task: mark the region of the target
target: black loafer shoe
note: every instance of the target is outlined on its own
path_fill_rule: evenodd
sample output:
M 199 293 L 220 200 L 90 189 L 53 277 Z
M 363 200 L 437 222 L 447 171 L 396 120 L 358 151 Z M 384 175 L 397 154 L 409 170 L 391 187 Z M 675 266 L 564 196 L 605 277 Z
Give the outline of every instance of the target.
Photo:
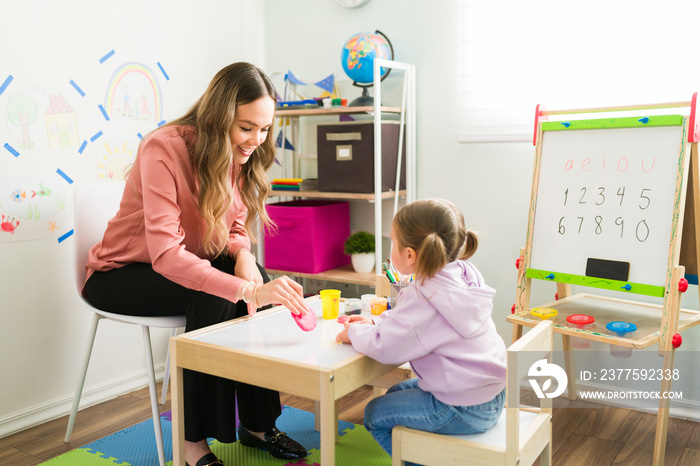
M 223 462 L 222 462 L 212 453 L 208 453 L 203 456 L 198 461 L 195 466 L 223 466 Z M 190 464 L 184 463 L 188 466 Z
M 243 445 L 257 448 L 266 449 L 272 456 L 282 459 L 299 459 L 309 455 L 304 447 L 297 442 L 288 437 L 285 433 L 280 431 L 275 427 L 270 431 L 266 432 L 264 441 L 253 435 L 241 426 L 238 430 L 238 439 Z

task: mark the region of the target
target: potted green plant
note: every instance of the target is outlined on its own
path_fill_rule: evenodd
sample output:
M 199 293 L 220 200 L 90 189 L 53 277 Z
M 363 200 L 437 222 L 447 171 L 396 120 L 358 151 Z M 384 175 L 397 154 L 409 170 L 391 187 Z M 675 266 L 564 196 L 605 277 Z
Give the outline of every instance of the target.
M 359 231 L 350 235 L 346 240 L 344 244 L 345 253 L 351 256 L 352 265 L 354 270 L 359 273 L 368 273 L 373 270 L 375 263 L 375 236 L 367 231 Z

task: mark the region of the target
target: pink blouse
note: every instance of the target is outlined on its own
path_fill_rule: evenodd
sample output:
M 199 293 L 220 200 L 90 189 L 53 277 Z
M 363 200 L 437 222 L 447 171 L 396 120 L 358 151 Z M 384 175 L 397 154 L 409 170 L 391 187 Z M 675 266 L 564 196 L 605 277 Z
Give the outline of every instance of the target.
M 96 271 L 105 271 L 121 267 L 131 263 L 151 263 L 154 270 L 168 279 L 185 287 L 221 297 L 236 303 L 237 288 L 247 281 L 213 268 L 209 260 L 213 258 L 200 247 L 206 231 L 206 224 L 198 209 L 198 184 L 190 163 L 188 147 L 193 147 L 196 140 L 195 128 L 187 126 L 167 126 L 156 131 L 141 143 L 138 156 L 127 180 L 118 213 L 110 220 L 102 241 L 90 249 L 87 265 L 87 279 Z M 234 200 L 227 213 L 227 223 L 229 227 L 229 251 L 234 252 L 242 248 L 250 250 L 250 240 L 244 226 L 247 210 L 240 197 L 237 186 L 231 188 Z

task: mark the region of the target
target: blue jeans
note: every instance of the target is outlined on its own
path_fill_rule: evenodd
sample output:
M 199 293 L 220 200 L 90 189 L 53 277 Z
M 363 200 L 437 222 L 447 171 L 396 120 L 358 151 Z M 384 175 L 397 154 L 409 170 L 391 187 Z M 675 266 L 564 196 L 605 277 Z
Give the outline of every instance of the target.
M 418 386 L 418 378 L 413 378 L 397 384 L 390 388 L 386 394 L 370 401 L 364 411 L 364 426 L 385 451 L 391 455 L 392 451 L 391 433 L 394 426 L 400 425 L 419 430 L 443 434 L 471 434 L 484 432 L 494 426 L 499 418 L 505 402 L 505 389 L 492 400 L 479 405 L 469 406 L 454 406 L 441 402 L 430 393 L 422 390 Z

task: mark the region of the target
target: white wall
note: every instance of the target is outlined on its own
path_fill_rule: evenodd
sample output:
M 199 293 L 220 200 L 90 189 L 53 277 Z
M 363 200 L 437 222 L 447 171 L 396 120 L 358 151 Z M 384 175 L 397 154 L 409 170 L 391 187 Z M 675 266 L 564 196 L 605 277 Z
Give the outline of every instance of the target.
M 453 200 L 463 212 L 468 226 L 479 234 L 480 245 L 473 260 L 489 284 L 497 290 L 493 316 L 500 334 L 508 344 L 512 341 L 512 325 L 505 321 L 515 300 L 517 271 L 514 263 L 525 244 L 535 148 L 529 143 L 513 143 L 467 144 L 458 142 L 458 0 L 372 0 L 359 9 L 345 9 L 333 1 L 301 0 L 290 2 L 283 0 L 267 0 L 266 23 L 267 71 L 285 73 L 288 69 L 312 82 L 334 73 L 337 79 L 347 79 L 340 63 L 340 52 L 345 41 L 355 33 L 379 30 L 386 34 L 393 44 L 396 60 L 415 64 L 417 75 L 417 198 L 442 197 Z M 676 357 L 680 364 L 687 364 L 684 370 L 687 378 L 692 377 L 692 361 L 700 344 L 700 331 L 697 327 L 683 334 L 685 357 Z M 534 282 L 531 302 L 532 306 L 553 301 L 556 289 L 553 285 Z M 698 287 L 691 287 L 683 300 L 683 308 L 698 309 Z M 683 398 L 700 399 L 698 384 L 692 381 Z M 344 97 L 351 99 L 359 95 L 359 90 L 346 87 Z M 607 345 L 595 345 L 591 348 L 607 353 Z M 533 72 L 529 70 L 513 70 L 513 80 L 521 72 Z M 289 26 L 306 22 L 310 27 Z M 372 216 L 371 207 L 363 215 Z M 494 18 L 493 27 L 498 28 L 498 20 Z M 650 351 L 658 351 L 655 345 Z
M 379 30 L 386 34 L 393 44 L 396 60 L 415 64 L 417 95 L 417 172 L 418 198 L 443 197 L 453 200 L 464 213 L 468 227 L 479 233 L 480 246 L 473 260 L 493 287 L 497 289 L 495 319 L 502 335 L 510 341 L 510 324 L 505 322 L 505 313 L 515 301 L 516 268 L 515 263 L 525 239 L 534 151 L 530 144 L 458 144 L 458 56 L 457 1 L 428 2 L 417 0 L 373 0 L 359 9 L 343 8 L 333 1 L 300 0 L 295 2 L 280 0 L 267 0 L 266 22 L 267 62 L 269 72 L 284 72 L 288 69 L 310 81 L 319 80 L 333 72 L 338 80 L 347 80 L 340 61 L 341 48 L 346 40 L 356 32 Z M 359 95 L 361 90 L 346 86 L 342 97 L 351 99 Z M 307 21 L 314 27 L 295 28 L 292 37 L 288 24 Z
M 146 62 L 159 74 L 156 61 L 160 61 L 171 80 L 158 75 L 163 94 L 164 119 L 170 120 L 184 112 L 202 93 L 215 72 L 231 62 L 248 60 L 264 68 L 264 3 L 238 0 L 166 1 L 143 1 L 97 2 L 85 0 L 60 1 L 5 1 L 3 26 L 0 30 L 0 82 L 11 74 L 14 78 L 0 99 L 0 147 L 10 141 L 5 112 L 6 98 L 16 89 L 26 86 L 65 86 L 73 78 L 87 94 L 76 107 L 89 100 L 91 108 L 102 102 L 104 81 L 99 59 L 113 49 L 116 53 L 105 63 Z M 28 426 L 68 412 L 84 351 L 91 314 L 80 306 L 72 286 L 71 238 L 59 244 L 54 238 L 19 242 L 0 242 L 0 437 Z M 104 321 L 100 326 L 85 387 L 84 406 L 146 385 L 146 376 L 140 329 Z M 17 158 L 2 149 L 0 155 L 0 177 L 50 175 L 59 167 L 77 182 L 96 180 L 101 144 L 100 139 L 79 155 L 76 150 L 24 149 Z M 163 369 L 168 330 L 153 330 L 153 343 L 156 365 Z M 101 124 L 107 132 L 110 128 L 97 113 L 96 120 L 80 120 L 83 128 Z M 124 139 L 134 139 L 133 133 L 121 133 L 118 128 L 113 132 Z M 83 132 L 80 138 L 89 139 L 92 134 Z

